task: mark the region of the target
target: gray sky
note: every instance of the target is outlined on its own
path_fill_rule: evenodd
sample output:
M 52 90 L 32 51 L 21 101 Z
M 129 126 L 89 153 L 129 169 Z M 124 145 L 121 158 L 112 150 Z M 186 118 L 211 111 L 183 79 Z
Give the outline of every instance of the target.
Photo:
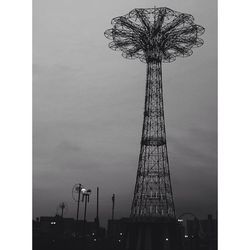
M 111 213 L 111 195 L 116 192 L 116 217 L 129 216 L 136 175 L 142 126 L 146 70 L 146 65 L 137 60 L 127 60 L 122 57 L 120 52 L 111 51 L 108 47 L 109 41 L 103 35 L 104 31 L 111 27 L 110 21 L 114 17 L 125 14 L 136 7 L 166 7 L 193 15 L 196 23 L 202 25 L 206 30 L 202 37 L 205 42 L 201 48 L 195 49 L 193 55 L 187 58 L 178 58 L 173 64 L 163 64 L 163 79 L 164 103 L 171 177 L 177 214 L 189 211 L 203 217 L 210 213 L 215 214 L 217 207 L 217 8 L 216 0 L 137 1 L 112 0 L 100 1 L 66 0 L 34 0 L 33 5 L 33 60 L 34 64 L 33 85 L 33 182 L 34 193 L 33 200 L 33 216 L 54 215 L 59 202 L 64 201 L 70 206 L 66 216 L 75 216 L 76 206 L 71 197 L 71 190 L 74 184 L 80 182 L 95 191 L 96 186 L 100 186 L 100 215 L 103 225 Z M 89 205 L 88 219 L 93 219 L 95 215 L 95 192 L 92 193 Z

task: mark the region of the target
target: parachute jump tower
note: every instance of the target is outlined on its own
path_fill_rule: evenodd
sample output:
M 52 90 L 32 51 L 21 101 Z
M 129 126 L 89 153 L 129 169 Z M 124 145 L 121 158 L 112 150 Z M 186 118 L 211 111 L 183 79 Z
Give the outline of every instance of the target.
M 124 58 L 131 59 L 139 59 L 147 64 L 146 87 L 143 124 L 139 160 L 134 195 L 131 210 L 130 218 L 175 218 L 175 210 L 170 175 L 165 124 L 164 117 L 162 79 L 162 63 L 169 63 L 174 61 L 178 57 L 187 57 L 193 54 L 192 49 L 203 45 L 203 40 L 198 37 L 204 33 L 204 27 L 194 24 L 194 19 L 192 15 L 178 12 L 165 7 L 159 8 L 140 8 L 134 9 L 125 15 L 114 18 L 111 23 L 113 28 L 106 30 L 104 34 L 107 38 L 112 40 L 109 44 L 109 48 L 121 51 Z

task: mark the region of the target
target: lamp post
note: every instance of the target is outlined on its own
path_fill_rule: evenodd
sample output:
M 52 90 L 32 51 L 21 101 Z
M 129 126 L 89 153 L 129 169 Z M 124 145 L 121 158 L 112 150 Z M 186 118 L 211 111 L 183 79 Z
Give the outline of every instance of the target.
M 84 231 L 85 229 L 86 216 L 87 206 L 87 202 L 89 202 L 89 196 L 92 190 L 84 188 L 82 184 L 79 183 L 74 185 L 72 191 L 72 197 L 77 203 L 76 223 L 76 232 L 78 232 L 79 231 L 78 222 L 79 215 L 80 201 L 84 202 L 84 198 L 85 200 L 84 218 L 84 223 L 83 221 L 84 227 Z M 81 198 L 81 194 L 82 196 L 82 201 Z
M 84 225 L 84 233 L 86 230 L 86 218 L 87 208 L 87 204 L 89 201 L 89 197 L 91 193 L 91 190 L 89 189 L 83 188 L 81 189 L 82 197 L 82 202 L 86 202 L 84 204 L 84 217 L 83 221 Z
M 79 213 L 80 197 L 82 188 L 82 184 L 78 183 L 80 184 L 75 184 L 73 187 L 72 192 L 72 196 L 73 200 L 77 202 L 77 209 L 76 216 L 76 220 L 77 222 L 79 217 Z

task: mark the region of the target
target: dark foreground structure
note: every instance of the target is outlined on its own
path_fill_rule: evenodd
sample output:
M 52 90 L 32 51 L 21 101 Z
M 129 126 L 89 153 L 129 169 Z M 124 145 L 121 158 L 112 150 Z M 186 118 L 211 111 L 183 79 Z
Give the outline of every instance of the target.
M 41 217 L 34 221 L 33 222 L 33 250 L 75 250 L 108 249 L 106 237 L 106 233 L 105 229 L 99 226 L 96 221 L 90 222 L 79 220 L 78 221 L 71 218 L 64 218 L 58 215 L 54 217 Z
M 166 219 L 164 220 L 157 218 L 152 221 L 152 218 L 134 221 L 129 218 L 125 218 L 115 221 L 109 221 L 109 227 L 108 234 L 110 239 L 113 239 L 113 248 L 133 250 L 140 249 L 182 249 L 182 226 L 176 220 L 172 219 Z
M 181 243 L 181 230 L 175 218 L 175 210 L 170 175 L 164 114 L 163 103 L 162 74 L 162 62 L 172 62 L 178 57 L 186 57 L 192 55 L 192 48 L 198 47 L 203 44 L 203 40 L 198 37 L 204 33 L 204 28 L 195 24 L 192 15 L 182 13 L 163 7 L 165 8 L 144 8 L 135 9 L 125 15 L 114 18 L 111 23 L 114 27 L 105 31 L 105 36 L 113 41 L 109 45 L 110 49 L 122 51 L 122 56 L 129 59 L 139 58 L 143 62 L 147 63 L 146 87 L 143 125 L 139 158 L 138 167 L 130 218 L 127 222 L 127 241 L 124 249 L 133 250 L 161 250 L 166 249 L 177 250 L 181 250 L 183 247 Z
M 77 221 L 72 218 L 63 218 L 59 216 L 51 217 L 41 217 L 33 222 L 33 250 L 122 250 L 153 249 L 155 250 L 162 249 L 166 250 L 171 249 L 194 250 L 217 250 L 217 220 L 212 218 L 210 214 L 207 219 L 199 220 L 196 218 L 192 220 L 187 220 L 186 223 L 171 219 L 167 221 L 156 219 L 153 224 L 151 219 L 134 222 L 129 218 L 124 218 L 117 220 L 109 220 L 107 234 L 104 228 L 99 227 L 95 222 L 87 222 L 85 231 L 83 225 L 83 221 Z
M 207 219 L 198 220 L 198 218 L 190 219 L 184 222 L 184 221 L 169 219 L 161 220 L 156 218 L 153 224 L 151 219 L 134 222 L 127 218 L 123 218 L 119 220 L 109 220 L 108 225 L 107 237 L 109 240 L 110 249 L 131 249 L 135 250 L 140 249 L 156 249 L 154 250 L 163 249 L 165 250 L 170 249 L 195 250 L 217 250 L 217 220 L 213 219 L 210 214 Z

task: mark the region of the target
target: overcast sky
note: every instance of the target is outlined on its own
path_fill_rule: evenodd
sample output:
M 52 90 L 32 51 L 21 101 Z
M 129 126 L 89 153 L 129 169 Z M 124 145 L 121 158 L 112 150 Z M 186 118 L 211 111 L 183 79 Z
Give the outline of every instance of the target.
M 217 208 L 217 16 L 216 1 L 198 0 L 152 1 L 144 0 L 129 1 L 119 0 L 94 1 L 73 0 L 33 0 L 33 61 L 34 65 L 33 84 L 33 217 L 49 215 L 55 215 L 57 205 L 62 201 L 68 202 L 69 209 L 65 216 L 72 217 L 76 215 L 76 205 L 71 196 L 71 191 L 74 184 L 79 182 L 92 189 L 87 220 L 95 217 L 95 188 L 100 186 L 100 215 L 103 226 L 111 212 L 111 195 L 116 193 L 116 217 L 128 216 L 132 201 L 138 161 L 143 117 L 146 65 L 137 60 L 127 60 L 122 57 L 120 52 L 111 51 L 108 47 L 109 41 L 103 35 L 104 31 L 111 27 L 110 21 L 114 17 L 126 14 L 135 7 L 166 7 L 193 15 L 196 23 L 202 25 L 206 30 L 202 37 L 205 42 L 201 48 L 195 49 L 193 55 L 187 58 L 179 58 L 172 64 L 163 64 L 163 86 L 165 115 L 172 186 L 177 214 L 190 211 L 201 217 L 205 217 L 209 212 L 215 215 Z

